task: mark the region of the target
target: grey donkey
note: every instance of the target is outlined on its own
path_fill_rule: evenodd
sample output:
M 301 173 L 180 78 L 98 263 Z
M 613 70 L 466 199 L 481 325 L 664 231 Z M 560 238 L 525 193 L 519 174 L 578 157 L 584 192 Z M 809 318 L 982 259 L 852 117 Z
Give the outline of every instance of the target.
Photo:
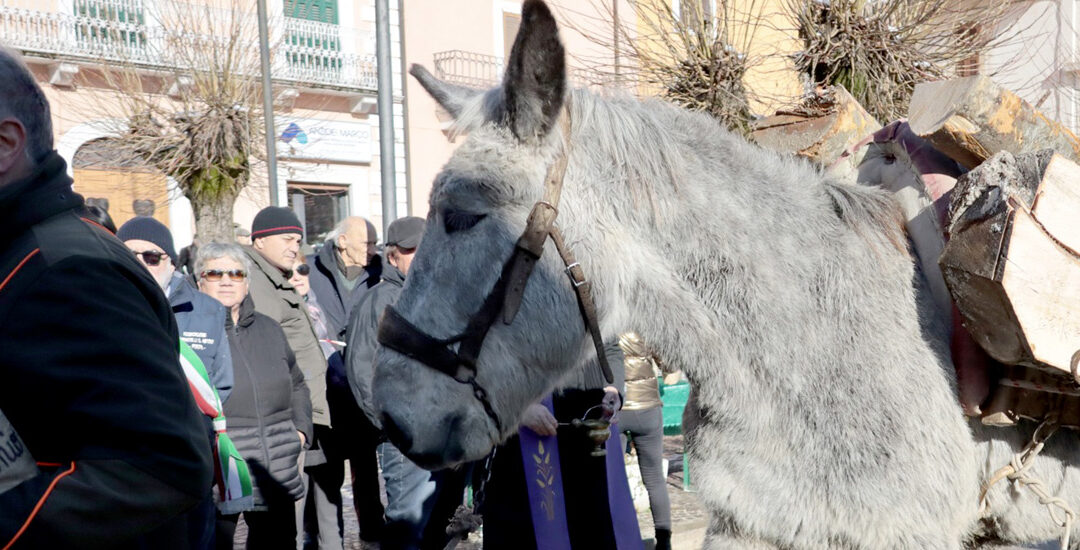
M 542 187 L 547 169 L 561 154 L 569 157 L 557 222 L 592 283 L 604 336 L 635 330 L 692 381 L 695 425 L 689 436 L 691 463 L 711 518 L 705 547 L 715 549 L 955 549 L 993 543 L 1037 541 L 1057 537 L 1058 529 L 1034 497 L 1005 482 L 995 485 L 983 514 L 978 503 L 981 484 L 1023 446 L 1033 430 L 985 429 L 961 415 L 945 333 L 906 246 L 897 207 L 885 192 L 832 182 L 807 163 L 761 149 L 729 133 L 709 118 L 656 101 L 598 97 L 582 90 L 567 91 L 565 57 L 554 18 L 541 0 L 529 0 L 523 5 L 522 22 L 501 87 L 481 92 L 442 82 L 417 65 L 410 71 L 468 135 L 433 183 L 426 232 L 395 310 L 417 329 L 439 340 L 461 333 L 497 281 Z M 476 383 L 486 391 L 501 430 L 468 386 L 401 353 L 383 347 L 377 355 L 373 395 L 392 440 L 409 456 L 429 469 L 479 459 L 516 430 L 522 413 L 593 352 L 573 291 L 554 246 L 548 241 L 512 323 L 493 324 L 478 358 Z M 1080 490 L 1077 437 L 1060 433 L 1047 446 L 1033 468 L 1051 490 L 1076 504 Z M 569 136 L 557 120 L 564 109 L 569 117 Z

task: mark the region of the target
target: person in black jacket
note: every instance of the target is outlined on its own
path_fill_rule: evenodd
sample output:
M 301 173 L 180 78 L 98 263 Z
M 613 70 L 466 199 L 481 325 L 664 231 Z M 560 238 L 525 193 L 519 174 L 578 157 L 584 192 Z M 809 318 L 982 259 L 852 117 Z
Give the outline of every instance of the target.
M 333 421 L 333 429 L 322 443 L 328 461 L 312 471 L 311 495 L 309 499 L 326 500 L 319 487 L 338 486 L 343 475 L 342 462 L 347 459 L 352 475 L 353 501 L 359 525 L 361 540 L 371 546 L 380 540 L 384 522 L 376 451 L 379 433 L 363 415 L 352 398 L 341 360 L 330 364 L 327 371 L 327 399 Z M 373 224 L 362 216 L 345 217 L 334 229 L 318 252 L 307 257 L 306 262 L 310 269 L 309 278 L 310 293 L 322 308 L 329 340 L 345 341 L 347 324 L 352 311 L 365 294 L 381 280 L 382 258 L 376 254 L 377 233 Z M 324 502 L 316 502 L 315 508 L 323 518 L 332 509 Z M 340 504 L 335 515 L 341 515 Z M 326 535 L 320 532 L 320 541 Z
M 37 471 L 0 493 L 0 548 L 187 548 L 186 512 L 204 497 L 213 477 L 211 452 L 204 424 L 179 365 L 177 328 L 168 302 L 158 285 L 117 238 L 85 217 L 83 198 L 73 192 L 64 161 L 53 149 L 49 107 L 43 93 L 16 54 L 0 48 L 0 366 L 0 409 L 25 444 L 17 452 L 30 454 L 39 464 Z
M 310 395 L 301 372 L 280 326 L 269 317 L 256 312 L 248 291 L 248 278 L 251 266 L 243 249 L 234 244 L 208 243 L 199 248 L 196 264 L 200 290 L 221 302 L 229 312 L 226 324 L 233 362 L 234 386 L 230 398 L 224 405 L 228 433 L 252 471 L 255 508 L 244 513 L 248 529 L 247 547 L 257 549 L 296 548 L 295 501 L 303 497 L 304 489 L 300 474 L 300 455 L 313 433 Z M 219 515 L 217 525 L 217 547 L 231 550 L 239 515 Z
M 382 442 L 377 449 L 387 492 L 386 521 L 381 546 L 382 550 L 442 549 L 449 540 L 445 529 L 454 511 L 461 502 L 465 483 L 466 469 L 429 472 L 414 463 L 389 442 Z M 388 264 L 383 270 L 383 280 L 366 294 L 352 315 L 347 332 L 349 336 L 346 352 L 346 372 L 351 390 L 360 408 L 375 427 L 382 427 L 372 402 L 371 387 L 374 371 L 374 358 L 378 345 L 376 339 L 378 321 L 385 307 L 396 302 L 424 230 L 424 219 L 416 217 L 406 217 L 394 221 L 388 228 L 386 239 Z

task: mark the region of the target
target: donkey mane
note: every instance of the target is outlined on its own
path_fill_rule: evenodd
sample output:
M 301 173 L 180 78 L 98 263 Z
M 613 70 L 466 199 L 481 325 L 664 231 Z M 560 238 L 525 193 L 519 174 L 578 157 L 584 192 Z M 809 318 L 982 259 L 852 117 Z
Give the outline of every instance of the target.
M 642 199 L 647 201 L 654 216 L 658 215 L 658 196 L 667 193 L 679 194 L 691 178 L 699 177 L 703 168 L 701 150 L 706 150 L 705 159 L 742 158 L 752 159 L 761 166 L 771 166 L 770 172 L 798 175 L 788 180 L 764 178 L 754 183 L 764 186 L 777 182 L 793 183 L 805 192 L 827 199 L 838 218 L 875 248 L 882 236 L 896 249 L 907 255 L 907 248 L 903 234 L 904 221 L 901 213 L 891 196 L 878 190 L 855 186 L 834 180 L 804 159 L 765 150 L 730 132 L 715 119 L 702 113 L 691 112 L 657 99 L 640 100 L 622 95 L 606 97 L 578 89 L 571 92 L 570 104 L 572 124 L 571 147 L 574 153 L 589 156 L 583 161 L 586 166 L 609 166 L 604 173 L 614 187 L 625 186 L 637 207 Z M 573 143 L 588 142 L 588 147 L 575 148 Z
M 804 159 L 768 151 L 733 134 L 712 117 L 678 108 L 662 100 L 651 98 L 641 100 L 619 92 L 608 95 L 598 95 L 582 88 L 568 91 L 571 126 L 571 147 L 573 154 L 588 156 L 581 163 L 587 166 L 605 166 L 604 181 L 590 181 L 594 185 L 624 186 L 636 206 L 647 203 L 654 217 L 660 214 L 658 196 L 668 192 L 678 194 L 698 168 L 691 164 L 701 164 L 700 145 L 712 148 L 714 155 L 732 158 L 754 158 L 774 166 L 776 171 L 798 174 L 802 186 L 812 190 L 814 182 L 820 182 L 823 194 L 831 203 L 837 217 L 870 242 L 874 243 L 873 233 L 882 234 L 898 250 L 907 253 L 903 235 L 903 218 L 893 200 L 886 194 L 832 180 Z M 501 110 L 501 88 L 496 88 L 465 101 L 450 130 L 452 140 L 488 124 Z M 764 178 L 759 183 L 765 186 L 774 180 Z M 589 147 L 575 147 L 584 142 Z M 686 147 L 693 142 L 699 147 Z

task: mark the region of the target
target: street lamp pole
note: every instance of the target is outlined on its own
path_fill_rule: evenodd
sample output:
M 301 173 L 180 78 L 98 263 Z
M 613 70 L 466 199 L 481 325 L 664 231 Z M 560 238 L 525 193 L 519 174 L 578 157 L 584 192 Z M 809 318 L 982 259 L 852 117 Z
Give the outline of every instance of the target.
M 271 80 L 271 68 L 269 56 L 269 45 L 268 18 L 266 4 L 266 0 L 257 0 L 257 12 L 260 48 L 260 59 L 262 78 L 263 104 L 264 112 L 267 163 L 270 205 L 275 206 L 279 205 L 278 196 L 276 149 L 276 133 L 274 123 L 273 98 Z
M 395 156 L 393 118 L 393 83 L 391 65 L 391 50 L 388 0 L 375 0 L 376 16 L 376 43 L 379 129 L 380 137 L 380 163 L 383 233 L 384 237 L 389 224 L 396 218 Z

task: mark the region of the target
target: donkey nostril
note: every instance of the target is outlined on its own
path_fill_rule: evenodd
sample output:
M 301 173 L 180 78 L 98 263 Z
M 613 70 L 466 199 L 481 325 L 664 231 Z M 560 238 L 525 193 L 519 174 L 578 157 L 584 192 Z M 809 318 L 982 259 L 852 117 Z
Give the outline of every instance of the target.
M 384 412 L 382 416 L 382 423 L 383 429 L 389 440 L 403 453 L 407 453 L 412 447 L 412 437 L 400 427 L 389 413 Z

